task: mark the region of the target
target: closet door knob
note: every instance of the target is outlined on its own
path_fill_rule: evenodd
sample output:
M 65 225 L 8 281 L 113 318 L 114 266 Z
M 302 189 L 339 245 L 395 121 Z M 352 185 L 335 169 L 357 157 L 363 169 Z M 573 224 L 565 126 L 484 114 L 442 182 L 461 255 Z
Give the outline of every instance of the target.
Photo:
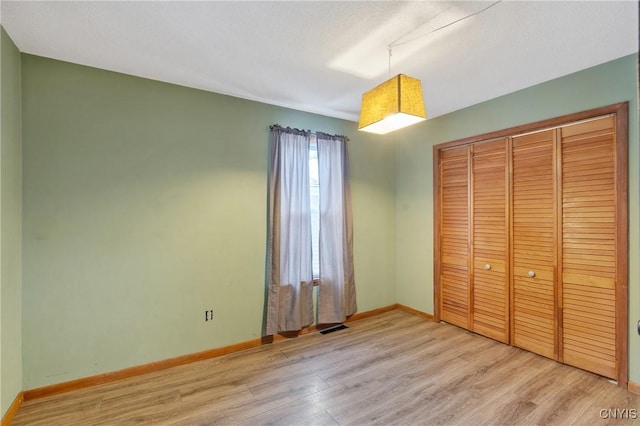
M 533 271 L 529 271 L 528 274 L 529 277 L 535 277 L 535 272 Z
M 485 264 L 484 268 L 487 270 L 490 270 L 491 269 L 491 265 L 489 264 Z

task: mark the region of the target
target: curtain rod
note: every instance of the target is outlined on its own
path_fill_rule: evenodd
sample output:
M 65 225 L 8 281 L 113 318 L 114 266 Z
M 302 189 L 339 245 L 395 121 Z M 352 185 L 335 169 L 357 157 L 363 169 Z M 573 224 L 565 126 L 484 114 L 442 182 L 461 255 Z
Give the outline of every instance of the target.
M 322 132 L 316 131 L 316 132 L 309 130 L 303 130 L 295 128 L 287 127 L 283 127 L 277 124 L 269 125 L 270 130 L 279 130 L 284 132 L 297 134 L 308 135 L 322 136 L 332 138 L 339 138 L 343 139 L 347 142 L 351 140 L 346 136 L 337 134 L 333 135 Z

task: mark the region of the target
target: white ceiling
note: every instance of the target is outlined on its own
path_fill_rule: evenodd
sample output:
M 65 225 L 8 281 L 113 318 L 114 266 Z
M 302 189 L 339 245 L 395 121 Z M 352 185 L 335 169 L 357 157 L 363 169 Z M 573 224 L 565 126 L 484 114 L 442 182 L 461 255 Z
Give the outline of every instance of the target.
M 294 2 L 236 1 L 143 1 L 139 2 L 81 1 L 1 1 L 1 23 L 22 52 L 76 63 L 350 120 L 357 121 L 362 93 L 400 72 L 422 80 L 428 117 L 434 117 L 633 53 L 638 51 L 638 3 L 634 1 L 500 1 L 399 2 L 395 1 Z M 388 47 L 396 43 L 392 51 L 390 74 L 388 68 Z M 452 22 L 481 11 L 486 10 L 456 23 Z

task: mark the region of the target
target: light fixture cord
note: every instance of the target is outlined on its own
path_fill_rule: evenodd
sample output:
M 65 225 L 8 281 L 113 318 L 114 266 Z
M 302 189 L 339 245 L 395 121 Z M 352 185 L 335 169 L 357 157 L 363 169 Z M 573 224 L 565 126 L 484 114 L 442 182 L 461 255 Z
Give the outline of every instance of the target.
M 443 29 L 484 12 L 497 4 L 502 2 L 502 0 L 497 0 L 492 3 L 484 8 L 480 10 L 465 16 L 454 21 L 441 26 L 427 33 L 408 40 L 402 41 L 407 36 L 434 19 L 449 9 L 451 6 L 426 20 L 418 26 L 401 36 L 397 39 L 389 44 L 389 53 L 392 47 L 398 46 L 406 44 Z

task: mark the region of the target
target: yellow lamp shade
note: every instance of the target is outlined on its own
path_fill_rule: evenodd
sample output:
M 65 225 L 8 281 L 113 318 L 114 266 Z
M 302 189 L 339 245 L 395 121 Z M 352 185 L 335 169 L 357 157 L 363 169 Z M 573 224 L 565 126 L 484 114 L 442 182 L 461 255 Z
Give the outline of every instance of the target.
M 379 134 L 384 134 L 425 120 L 426 116 L 420 80 L 400 74 L 363 94 L 361 111 L 358 130 Z

